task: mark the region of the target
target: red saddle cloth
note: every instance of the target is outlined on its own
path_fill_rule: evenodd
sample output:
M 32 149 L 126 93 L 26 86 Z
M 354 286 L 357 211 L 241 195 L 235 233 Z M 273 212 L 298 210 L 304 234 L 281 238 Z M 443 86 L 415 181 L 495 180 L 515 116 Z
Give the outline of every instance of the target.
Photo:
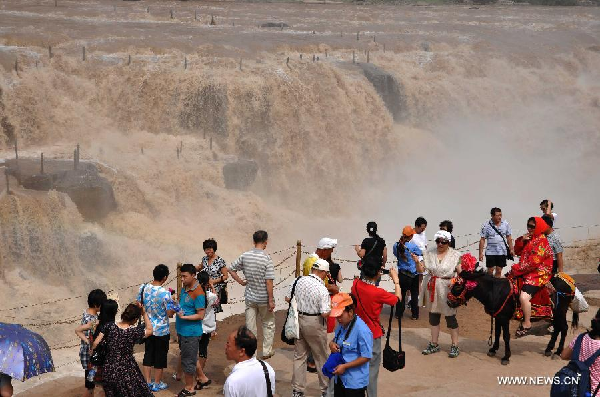
M 532 321 L 545 319 L 552 320 L 553 315 L 552 310 L 552 302 L 548 288 L 544 287 L 534 295 L 531 300 L 531 319 Z M 514 285 L 516 296 L 519 296 L 523 284 L 523 280 L 520 276 L 513 280 L 515 280 Z M 517 320 L 523 320 L 523 310 L 518 306 L 513 317 Z

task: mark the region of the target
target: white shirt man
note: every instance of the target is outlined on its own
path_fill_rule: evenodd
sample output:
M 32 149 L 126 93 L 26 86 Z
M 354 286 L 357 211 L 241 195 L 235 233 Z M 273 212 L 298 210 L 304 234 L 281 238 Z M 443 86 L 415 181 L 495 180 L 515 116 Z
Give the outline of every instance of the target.
M 256 336 L 245 326 L 241 326 L 237 331 L 233 331 L 229 336 L 226 345 L 226 355 L 228 359 L 236 362 L 224 385 L 223 392 L 226 397 L 245 397 L 268 396 L 268 389 L 270 386 L 271 395 L 275 395 L 275 371 L 268 363 L 257 360 L 254 356 L 257 345 Z M 265 370 L 267 371 L 269 380 L 268 385 Z
M 306 386 L 306 377 L 308 352 L 312 352 L 317 369 L 321 393 L 326 394 L 328 386 L 328 379 L 322 372 L 322 368 L 328 356 L 326 319 L 329 315 L 331 308 L 330 294 L 323 283 L 329 271 L 329 263 L 323 259 L 318 259 L 313 265 L 311 275 L 301 277 L 296 283 L 294 293 L 297 303 L 300 338 L 295 341 L 294 352 L 294 369 L 292 379 L 292 397 L 303 397 Z M 291 299 L 291 288 L 285 299 Z

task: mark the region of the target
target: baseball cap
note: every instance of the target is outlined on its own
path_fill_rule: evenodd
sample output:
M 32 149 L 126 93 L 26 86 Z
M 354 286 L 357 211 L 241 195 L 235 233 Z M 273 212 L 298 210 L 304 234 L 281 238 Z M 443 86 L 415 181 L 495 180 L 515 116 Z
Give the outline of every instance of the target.
M 339 317 L 347 306 L 354 304 L 352 298 L 348 293 L 338 293 L 333 296 L 331 302 L 331 308 L 330 317 Z
M 408 237 L 414 235 L 415 233 L 415 231 L 413 227 L 409 225 L 408 225 L 403 228 L 402 233 L 403 235 Z
M 325 260 L 323 259 L 319 259 L 313 264 L 312 268 L 315 269 L 324 271 L 329 272 L 329 263 Z
M 326 237 L 319 239 L 319 241 L 317 247 L 319 249 L 332 249 L 336 247 L 338 241 L 339 240 Z

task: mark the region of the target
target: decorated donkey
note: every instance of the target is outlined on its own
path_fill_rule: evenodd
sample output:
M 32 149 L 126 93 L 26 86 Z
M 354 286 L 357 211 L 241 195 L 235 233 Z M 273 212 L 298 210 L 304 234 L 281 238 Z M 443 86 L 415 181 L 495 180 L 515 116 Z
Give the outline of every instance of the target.
M 518 308 L 518 292 L 514 281 L 507 278 L 496 278 L 488 274 L 482 269 L 477 270 L 478 262 L 471 254 L 466 254 L 461 257 L 461 272 L 458 278 L 454 279 L 448 296 L 448 304 L 452 307 L 457 307 L 464 304 L 473 297 L 482 303 L 486 312 L 491 316 L 490 338 L 488 342 L 491 347 L 487 354 L 491 357 L 495 356 L 500 344 L 500 334 L 502 334 L 505 345 L 505 353 L 501 360 L 502 365 L 508 365 L 511 356 L 509 324 Z M 570 277 L 563 275 L 570 279 L 568 284 L 563 278 L 556 276 L 550 281 L 556 291 L 555 296 L 556 303 L 553 312 L 553 321 L 554 329 L 545 354 L 550 356 L 560 332 L 562 334 L 556 354 L 560 355 L 564 346 L 565 339 L 568 329 L 566 318 L 566 313 L 573 297 L 574 283 Z M 577 324 L 577 317 L 574 312 L 573 325 Z M 493 345 L 491 332 L 495 330 Z M 496 322 L 495 329 L 493 323 L 495 318 Z

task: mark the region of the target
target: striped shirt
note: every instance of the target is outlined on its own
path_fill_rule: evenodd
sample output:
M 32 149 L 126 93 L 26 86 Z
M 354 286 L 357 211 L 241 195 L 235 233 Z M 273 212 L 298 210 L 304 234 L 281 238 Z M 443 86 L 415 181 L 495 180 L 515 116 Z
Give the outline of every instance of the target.
M 274 273 L 274 265 L 269 255 L 262 250 L 256 248 L 244 253 L 229 265 L 229 270 L 236 271 L 242 270 L 246 279 L 247 283 L 245 290 L 245 299 L 247 303 L 268 304 L 268 295 L 267 291 L 266 280 L 272 280 L 275 278 Z
M 482 226 L 480 236 L 487 240 L 487 244 L 485 252 L 486 255 L 502 255 L 507 256 L 507 251 L 506 246 L 503 239 L 494 229 L 491 225 L 492 221 L 491 220 L 486 222 Z M 494 227 L 504 236 L 504 240 L 505 239 L 512 234 L 510 226 L 508 222 L 502 219 L 500 226 L 494 225 Z

